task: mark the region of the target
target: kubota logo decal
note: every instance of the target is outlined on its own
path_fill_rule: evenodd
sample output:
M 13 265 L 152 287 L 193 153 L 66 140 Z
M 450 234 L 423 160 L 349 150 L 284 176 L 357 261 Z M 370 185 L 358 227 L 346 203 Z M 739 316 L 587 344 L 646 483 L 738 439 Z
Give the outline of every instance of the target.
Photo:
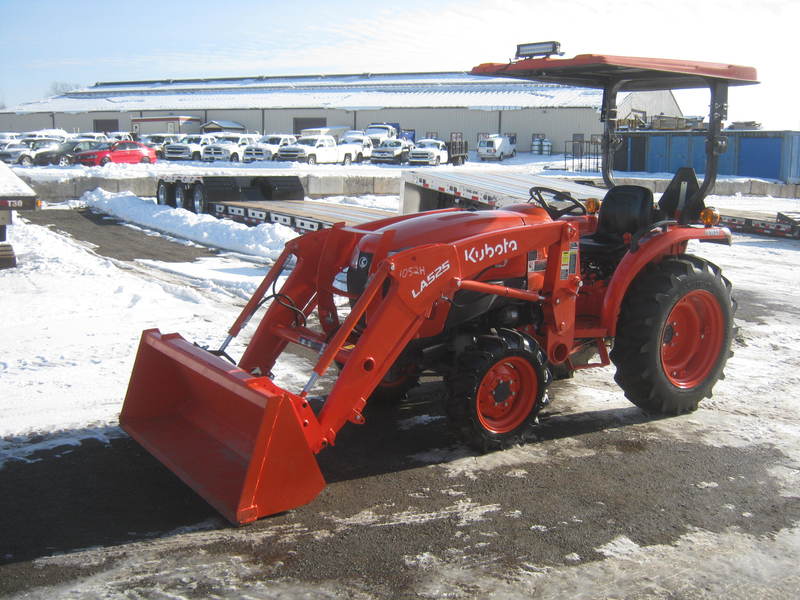
M 429 286 L 451 268 L 448 260 L 445 260 L 442 264 L 438 266 L 425 277 L 424 279 L 420 280 L 420 284 L 418 289 L 411 292 L 413 298 L 417 298 L 423 291 L 423 290 Z
M 464 250 L 464 257 L 466 261 L 474 263 L 479 263 L 487 259 L 503 256 L 508 253 L 513 252 L 518 250 L 518 244 L 516 240 L 508 240 L 503 238 L 502 242 L 492 245 L 486 243 L 481 247 L 474 247 Z

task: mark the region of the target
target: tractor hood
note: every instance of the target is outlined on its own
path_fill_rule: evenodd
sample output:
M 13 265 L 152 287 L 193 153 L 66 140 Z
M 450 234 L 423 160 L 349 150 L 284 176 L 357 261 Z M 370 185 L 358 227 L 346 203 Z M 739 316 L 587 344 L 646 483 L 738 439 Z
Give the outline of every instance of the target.
M 361 253 L 374 254 L 382 234 L 393 231 L 394 236 L 387 251 L 394 253 L 414 247 L 437 243 L 449 243 L 493 230 L 506 229 L 550 221 L 550 219 L 542 209 L 530 204 L 513 205 L 506 210 L 494 210 L 439 212 L 421 213 L 410 218 L 385 226 L 363 237 L 356 249 L 353 260 L 357 261 Z

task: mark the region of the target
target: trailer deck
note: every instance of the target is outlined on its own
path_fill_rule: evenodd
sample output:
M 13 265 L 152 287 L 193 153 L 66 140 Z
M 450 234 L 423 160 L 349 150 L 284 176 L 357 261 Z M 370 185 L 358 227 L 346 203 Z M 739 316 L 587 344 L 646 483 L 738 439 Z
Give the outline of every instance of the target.
M 402 210 L 404 214 L 456 205 L 473 206 L 477 208 L 501 208 L 508 205 L 525 203 L 530 200 L 529 190 L 533 187 L 545 187 L 568 193 L 578 200 L 585 200 L 591 198 L 601 198 L 605 193 L 605 189 L 577 183 L 564 179 L 542 176 L 526 173 L 505 173 L 459 170 L 450 172 L 408 171 L 403 173 L 402 202 Z
M 349 226 L 394 216 L 397 212 L 351 205 L 337 204 L 306 200 L 274 200 L 272 201 L 222 201 L 209 203 L 209 212 L 220 218 L 227 218 L 250 225 L 258 225 L 264 223 L 279 223 L 301 231 L 314 231 L 341 222 Z
M 791 212 L 787 211 L 775 213 L 726 209 L 721 209 L 721 224 L 726 226 L 733 231 L 788 238 L 800 239 L 800 212 Z

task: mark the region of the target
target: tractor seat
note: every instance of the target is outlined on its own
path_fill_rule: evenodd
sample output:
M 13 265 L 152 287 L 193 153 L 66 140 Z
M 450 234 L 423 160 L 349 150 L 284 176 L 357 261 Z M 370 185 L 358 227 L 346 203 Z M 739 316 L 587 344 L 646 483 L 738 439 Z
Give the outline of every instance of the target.
M 647 188 L 633 185 L 619 185 L 612 188 L 607 192 L 601 204 L 598 216 L 598 224 L 595 233 L 580 237 L 580 250 L 582 254 L 587 254 L 612 256 L 623 253 L 627 248 L 624 236 L 627 233 L 632 234 L 649 225 L 653 222 L 653 192 Z

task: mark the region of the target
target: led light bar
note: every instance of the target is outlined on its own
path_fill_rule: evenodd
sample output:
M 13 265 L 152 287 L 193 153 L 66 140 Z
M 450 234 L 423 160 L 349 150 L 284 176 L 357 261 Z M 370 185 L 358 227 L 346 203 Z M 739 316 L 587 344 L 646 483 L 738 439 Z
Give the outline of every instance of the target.
M 560 50 L 560 43 L 555 41 L 549 41 L 545 42 L 518 44 L 515 58 L 530 58 L 538 56 L 542 56 L 547 57 L 553 54 L 560 55 L 564 54 Z

